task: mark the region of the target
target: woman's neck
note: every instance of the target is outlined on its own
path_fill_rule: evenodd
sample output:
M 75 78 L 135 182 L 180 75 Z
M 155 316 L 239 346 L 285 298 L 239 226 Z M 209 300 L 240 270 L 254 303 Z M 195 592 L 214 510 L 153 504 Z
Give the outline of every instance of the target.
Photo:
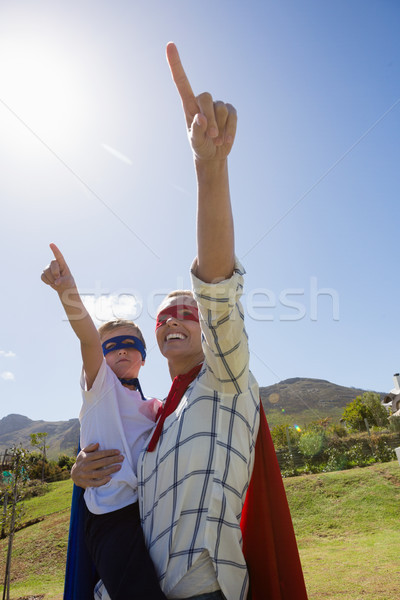
M 183 374 L 187 373 L 196 366 L 200 364 L 204 361 L 204 356 L 201 352 L 198 356 L 185 358 L 178 360 L 176 358 L 168 361 L 168 365 L 170 374 L 172 380 L 176 377 Z

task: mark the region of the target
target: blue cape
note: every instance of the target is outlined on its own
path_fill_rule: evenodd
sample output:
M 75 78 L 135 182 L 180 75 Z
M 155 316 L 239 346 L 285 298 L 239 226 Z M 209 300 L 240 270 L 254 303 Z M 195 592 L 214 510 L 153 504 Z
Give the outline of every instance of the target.
M 84 534 L 85 506 L 83 489 L 74 485 L 73 489 L 69 533 L 64 592 L 63 600 L 93 600 L 94 594 L 94 588 L 99 578 L 91 559 L 85 543 Z

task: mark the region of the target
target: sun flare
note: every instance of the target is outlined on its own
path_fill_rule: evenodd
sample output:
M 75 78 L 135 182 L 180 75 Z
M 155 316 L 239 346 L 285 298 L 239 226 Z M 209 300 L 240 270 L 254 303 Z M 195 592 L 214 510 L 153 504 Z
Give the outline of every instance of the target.
M 82 119 L 82 95 L 84 88 L 79 80 L 79 66 L 71 60 L 65 50 L 56 45 L 50 44 L 37 38 L 22 37 L 23 38 L 1 39 L 0 44 L 0 115 L 3 131 L 2 135 L 7 137 L 10 144 L 14 143 L 25 128 L 25 134 L 29 130 L 48 143 L 57 141 L 66 142 L 79 131 L 79 123 Z

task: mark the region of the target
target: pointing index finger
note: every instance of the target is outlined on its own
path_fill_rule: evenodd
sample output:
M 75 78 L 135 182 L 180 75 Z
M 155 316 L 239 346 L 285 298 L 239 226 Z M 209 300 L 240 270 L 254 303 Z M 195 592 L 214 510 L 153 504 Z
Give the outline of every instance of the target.
M 57 244 L 51 243 L 50 246 L 55 258 L 58 262 L 60 266 L 60 267 L 66 265 L 66 262 L 61 252 L 56 245 Z
M 166 49 L 167 59 L 170 69 L 172 77 L 182 101 L 183 107 L 188 125 L 190 128 L 194 117 L 199 111 L 197 103 L 189 81 L 183 68 L 176 45 L 172 42 L 169 42 Z

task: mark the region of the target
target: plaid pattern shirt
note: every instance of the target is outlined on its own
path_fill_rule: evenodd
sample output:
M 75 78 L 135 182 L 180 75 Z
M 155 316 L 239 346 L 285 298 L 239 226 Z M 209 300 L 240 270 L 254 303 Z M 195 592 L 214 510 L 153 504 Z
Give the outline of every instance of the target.
M 102 581 L 101 579 L 96 585 L 94 591 L 94 600 L 110 600 L 110 598 Z
M 242 293 L 243 269 L 237 262 L 231 279 L 215 284 L 207 284 L 192 276 L 194 294 L 198 303 L 205 361 L 199 375 L 188 388 L 175 412 L 167 417 L 159 442 L 153 452 L 142 451 L 138 464 L 138 496 L 145 540 L 159 577 L 161 587 L 167 596 L 192 566 L 203 550 L 207 550 L 212 561 L 221 590 L 228 600 L 245 600 L 248 589 L 248 575 L 241 547 L 240 517 L 254 462 L 254 450 L 259 424 L 259 394 L 257 382 L 249 371 L 249 356 L 247 336 L 244 327 L 243 312 L 239 299 Z

